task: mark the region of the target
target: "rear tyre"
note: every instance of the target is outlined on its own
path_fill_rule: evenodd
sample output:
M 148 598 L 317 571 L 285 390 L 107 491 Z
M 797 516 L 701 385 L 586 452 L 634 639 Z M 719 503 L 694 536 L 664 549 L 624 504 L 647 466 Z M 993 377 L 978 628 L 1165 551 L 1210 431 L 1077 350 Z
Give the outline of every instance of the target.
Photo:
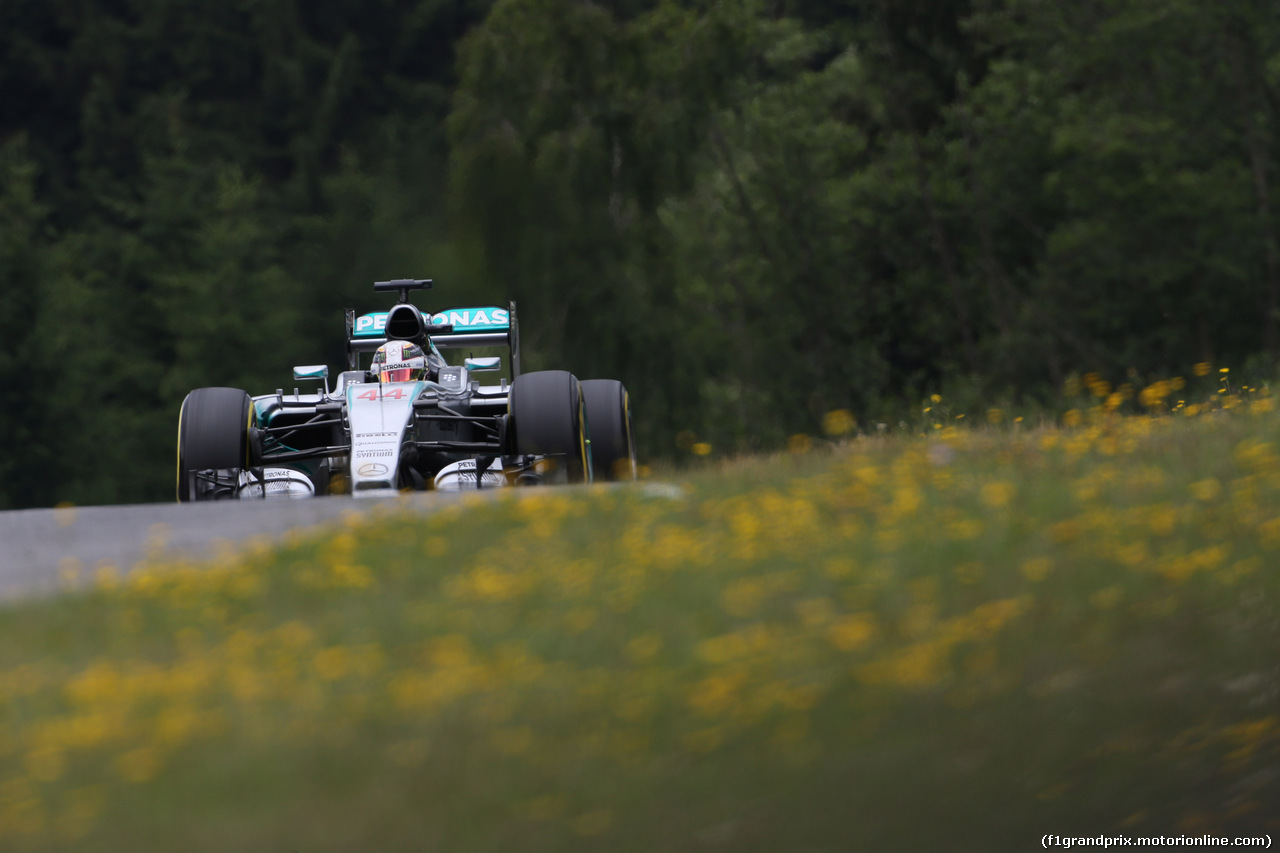
M 210 500 L 235 497 L 240 474 L 249 465 L 249 422 L 251 414 L 251 402 L 247 393 L 239 389 L 215 387 L 195 389 L 185 399 L 180 410 L 177 455 L 177 497 L 180 502 Z
M 580 382 L 568 371 L 541 371 L 519 375 L 512 384 L 509 397 L 509 439 L 515 453 L 521 455 L 546 455 L 548 463 L 571 483 L 590 482 L 592 475 L 587 429 L 588 425 Z
M 612 481 L 637 479 L 637 468 L 633 424 L 628 393 L 622 383 L 616 380 L 601 379 L 580 381 L 587 422 L 590 428 L 590 445 L 595 477 Z

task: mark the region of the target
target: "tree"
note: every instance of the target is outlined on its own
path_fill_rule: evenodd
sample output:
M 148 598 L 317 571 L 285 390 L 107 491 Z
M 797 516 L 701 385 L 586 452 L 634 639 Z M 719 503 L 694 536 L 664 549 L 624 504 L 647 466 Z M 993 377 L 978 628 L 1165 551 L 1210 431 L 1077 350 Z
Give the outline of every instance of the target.
M 443 120 L 453 82 L 453 43 L 485 10 L 487 3 L 329 0 L 197 6 L 172 0 L 16 0 L 0 9 L 0 83 L 10 95 L 0 106 L 0 143 L 8 170 L 0 201 L 7 224 L 0 264 L 25 284 L 3 298 L 29 325 L 6 336 L 15 378 L 29 368 L 17 355 L 33 347 L 84 354 L 94 363 L 66 379 L 57 398 L 26 383 L 5 384 L 5 419 L 31 436 L 31 452 L 1 471 L 0 495 L 22 504 L 73 501 L 165 500 L 171 495 L 173 433 L 181 397 L 194 386 L 234 383 L 255 391 L 285 384 L 290 364 L 326 357 L 335 365 L 342 351 L 340 310 L 361 297 L 372 279 L 409 274 L 450 252 L 440 249 L 445 151 Z
M 47 487 L 57 463 L 53 449 L 41 438 L 50 425 L 44 401 L 57 392 L 56 376 L 51 381 L 43 367 L 45 362 L 62 359 L 62 354 L 40 348 L 35 326 L 40 296 L 37 286 L 44 274 L 41 249 L 49 211 L 36 199 L 36 168 L 28 154 L 26 140 L 19 136 L 0 146 L 0 283 L 0 398 L 0 432 L 11 451 L 0 456 L 0 508 L 7 509 L 50 501 L 54 493 Z M 27 406 L 28 399 L 41 400 L 41 405 Z

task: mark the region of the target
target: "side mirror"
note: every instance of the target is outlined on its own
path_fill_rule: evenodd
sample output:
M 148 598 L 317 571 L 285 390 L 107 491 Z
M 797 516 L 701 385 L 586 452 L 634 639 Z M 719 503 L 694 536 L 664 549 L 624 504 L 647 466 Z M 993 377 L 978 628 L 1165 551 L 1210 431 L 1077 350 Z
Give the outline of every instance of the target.
M 328 365 L 302 365 L 293 367 L 293 378 L 296 380 L 316 380 L 323 383 L 326 396 L 329 392 L 327 379 L 329 374 Z
M 327 365 L 302 365 L 293 367 L 293 378 L 296 380 L 304 380 L 311 379 L 322 380 L 327 379 L 329 373 Z
M 478 372 L 497 371 L 501 369 L 501 358 L 496 356 L 495 357 L 469 358 L 464 358 L 464 365 L 467 370 L 473 372 Z

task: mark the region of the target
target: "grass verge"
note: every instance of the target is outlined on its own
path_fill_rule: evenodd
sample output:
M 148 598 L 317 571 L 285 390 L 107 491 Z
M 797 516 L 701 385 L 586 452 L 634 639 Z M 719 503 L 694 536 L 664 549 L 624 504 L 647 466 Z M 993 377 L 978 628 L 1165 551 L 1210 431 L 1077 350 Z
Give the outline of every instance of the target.
M 941 429 L 936 436 L 864 439 L 821 451 L 728 463 L 685 479 L 679 497 L 643 487 L 532 491 L 423 518 L 396 512 L 208 566 L 156 565 L 121 582 L 0 611 L 0 845 L 7 849 L 100 851 L 735 850 L 954 849 L 1026 850 L 1044 835 L 1274 833 L 1280 792 L 1280 732 L 1276 553 L 1280 550 L 1280 415 L 1246 408 L 1206 417 L 1105 417 L 1073 429 Z

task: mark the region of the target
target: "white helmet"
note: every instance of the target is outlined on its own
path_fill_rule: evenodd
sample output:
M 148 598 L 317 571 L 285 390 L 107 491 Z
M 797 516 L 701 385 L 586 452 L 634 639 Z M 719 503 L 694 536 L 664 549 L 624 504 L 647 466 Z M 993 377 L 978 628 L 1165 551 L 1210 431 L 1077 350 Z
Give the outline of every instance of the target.
M 373 358 L 372 369 L 382 383 L 420 380 L 426 376 L 426 357 L 421 347 L 408 341 L 389 341 L 378 348 Z

